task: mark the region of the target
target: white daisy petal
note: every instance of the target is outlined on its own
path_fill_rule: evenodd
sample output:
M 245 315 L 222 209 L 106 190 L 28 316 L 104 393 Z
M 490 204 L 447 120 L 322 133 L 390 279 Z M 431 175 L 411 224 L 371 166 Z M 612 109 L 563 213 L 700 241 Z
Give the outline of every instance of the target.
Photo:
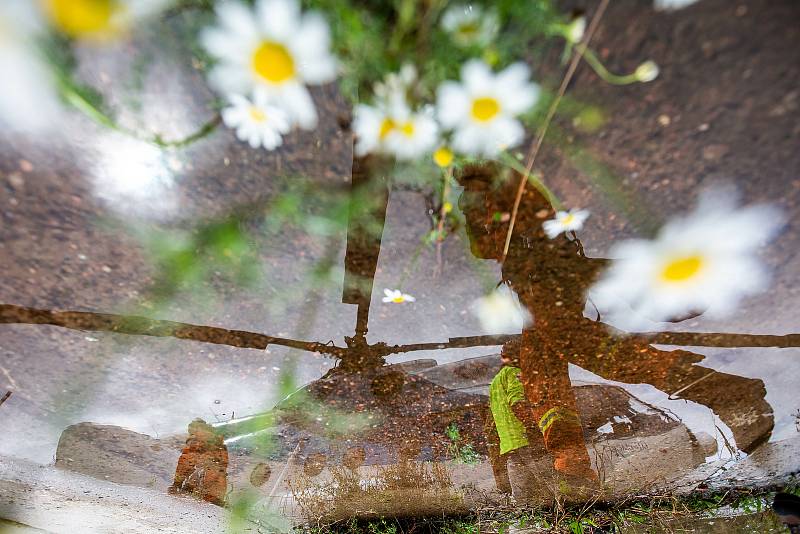
M 562 231 L 562 227 L 557 220 L 548 220 L 543 222 L 543 228 L 548 238 L 553 239 L 559 235 Z
M 495 155 L 500 151 L 512 147 L 517 146 L 524 138 L 525 133 L 522 125 L 518 120 L 505 116 L 501 116 L 488 127 L 495 141 L 494 147 L 486 146 L 484 152 L 487 155 Z
M 337 66 L 335 61 L 328 51 L 330 47 L 330 31 L 327 23 L 321 14 L 313 12 L 304 15 L 294 37 L 291 41 L 292 50 L 298 58 L 298 67 L 307 83 L 314 84 L 321 84 L 330 82 L 335 79 Z
M 249 8 L 244 3 L 235 0 L 227 2 L 220 2 L 216 4 L 215 10 L 218 20 L 221 25 L 223 30 L 253 36 L 257 35 L 256 25 Z
M 440 122 L 445 128 L 453 128 L 463 121 L 464 117 L 464 111 L 469 108 L 471 100 L 468 93 L 460 84 L 453 82 L 445 82 L 438 88 L 437 95 L 437 115 Z
M 485 92 L 490 90 L 493 84 L 493 76 L 491 71 L 487 64 L 479 60 L 473 59 L 468 61 L 462 66 L 461 73 L 462 80 L 465 86 L 470 93 L 475 94 Z
M 284 41 L 288 39 L 299 24 L 300 12 L 300 7 L 296 0 L 258 0 L 255 5 L 257 20 L 261 30 L 265 36 L 278 41 Z
M 302 85 L 297 84 L 285 87 L 280 96 L 280 101 L 285 107 L 289 115 L 301 128 L 308 129 L 313 129 L 317 124 L 318 118 L 315 106 L 308 90 Z
M 360 104 L 354 108 L 353 130 L 356 138 L 355 150 L 356 155 L 360 157 L 377 151 L 380 142 L 379 137 L 383 115 L 375 108 L 371 106 Z
M 483 155 L 486 151 L 486 139 L 487 135 L 485 129 L 473 124 L 468 124 L 455 131 L 453 138 L 453 145 L 457 151 L 465 154 L 476 155 Z M 491 148 L 490 152 L 495 153 L 498 151 L 496 142 L 492 142 Z
M 238 93 L 246 93 L 252 85 L 251 80 L 247 73 L 237 66 L 225 64 L 220 64 L 212 68 L 208 75 L 209 83 L 212 87 L 225 94 Z

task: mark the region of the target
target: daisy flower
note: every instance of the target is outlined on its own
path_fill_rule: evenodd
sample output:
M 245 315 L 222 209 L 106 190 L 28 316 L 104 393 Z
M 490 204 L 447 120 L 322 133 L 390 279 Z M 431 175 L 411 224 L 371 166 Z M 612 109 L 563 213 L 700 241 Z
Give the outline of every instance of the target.
M 611 252 L 614 262 L 597 284 L 590 291 L 591 298 L 610 322 L 620 321 L 632 328 L 646 325 L 645 318 L 654 321 L 674 320 L 690 314 L 703 313 L 713 318 L 724 317 L 734 312 L 741 298 L 756 294 L 766 286 L 767 272 L 756 256 L 756 249 L 776 233 L 782 224 L 783 216 L 778 209 L 765 205 L 737 208 L 737 198 L 733 192 L 716 190 L 702 195 L 695 211 L 687 216 L 669 221 L 654 240 L 629 240 L 616 245 Z
M 223 122 L 230 128 L 235 129 L 237 137 L 242 141 L 247 142 L 254 148 L 261 146 L 270 151 L 282 144 L 282 135 L 287 133 L 290 129 L 290 119 L 284 111 L 270 104 L 266 95 L 262 90 L 257 90 L 252 101 L 240 95 L 233 95 L 229 97 L 230 105 L 222 111 Z
M 83 38 L 106 38 L 115 36 L 128 30 L 135 22 L 158 13 L 168 4 L 170 0 L 42 0 L 44 11 L 48 15 L 53 26 L 63 33 L 72 37 Z
M 377 106 L 357 105 L 354 111 L 353 129 L 356 136 L 355 152 L 358 157 L 371 153 L 385 153 L 393 155 L 399 160 L 412 160 L 430 152 L 438 141 L 438 127 L 434 119 L 432 110 L 427 109 L 413 113 L 400 95 L 390 96 L 390 102 L 379 102 Z
M 438 117 L 443 127 L 454 130 L 453 146 L 457 151 L 471 155 L 492 157 L 501 150 L 520 143 L 524 136 L 524 129 L 515 117 L 531 108 L 538 98 L 539 90 L 537 85 L 529 81 L 529 71 L 526 65 L 517 62 L 496 75 L 483 61 L 469 60 L 461 69 L 462 83 L 444 82 L 437 91 L 437 105 Z
M 590 214 L 588 210 L 572 209 L 569 212 L 565 211 L 557 211 L 554 219 L 543 222 L 543 228 L 547 236 L 551 239 L 553 239 L 563 232 L 582 230 L 583 224 Z
M 301 13 L 297 0 L 257 0 L 253 10 L 238 1 L 218 3 L 216 10 L 218 25 L 203 31 L 201 38 L 203 45 L 219 62 L 211 71 L 209 79 L 213 87 L 225 94 L 250 94 L 257 88 L 263 89 L 279 106 L 286 110 L 293 122 L 306 129 L 316 127 L 317 112 L 305 84 L 317 85 L 333 81 L 336 76 L 336 63 L 330 52 L 330 40 L 329 27 L 321 15 L 315 12 Z
M 533 317 L 528 310 L 521 305 L 515 292 L 506 285 L 502 285 L 488 295 L 478 299 L 473 303 L 472 312 L 478 319 L 484 331 L 488 334 L 518 333 L 524 328 L 530 326 Z
M 444 12 L 441 21 L 441 27 L 452 36 L 453 40 L 457 45 L 466 47 L 474 45 L 483 46 L 489 45 L 497 34 L 499 27 L 498 17 L 494 11 L 485 12 L 479 5 L 454 5 Z
M 384 297 L 382 298 L 382 302 L 387 303 L 396 303 L 415 302 L 416 298 L 408 294 L 403 293 L 399 290 L 395 290 L 386 288 L 384 291 Z

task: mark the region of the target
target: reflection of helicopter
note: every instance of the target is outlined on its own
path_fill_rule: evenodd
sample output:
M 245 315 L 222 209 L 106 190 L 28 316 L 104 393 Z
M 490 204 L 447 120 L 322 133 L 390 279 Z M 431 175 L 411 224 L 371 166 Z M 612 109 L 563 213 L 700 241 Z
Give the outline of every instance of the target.
M 251 332 L 152 319 L 136 316 L 89 312 L 46 310 L 0 303 L 0 324 L 45 324 L 86 331 L 104 331 L 125 334 L 176 338 L 243 348 L 262 349 L 275 345 L 324 354 L 339 359 L 342 370 L 358 370 L 363 368 L 357 362 L 370 365 L 383 365 L 385 356 L 399 353 L 485 346 L 497 346 L 520 336 L 516 335 L 484 335 L 450 338 L 446 341 L 399 345 L 388 345 L 382 342 L 369 344 L 366 339 L 371 291 L 379 253 L 389 193 L 387 185 L 383 184 L 372 190 L 373 204 L 368 212 L 352 214 L 348 228 L 343 302 L 358 305 L 354 337 L 345 337 L 346 346 L 286 338 Z M 728 333 L 656 332 L 631 334 L 620 331 L 627 339 L 662 345 L 741 348 L 748 347 L 768 347 L 777 348 L 800 347 L 800 334 L 768 335 Z M 354 191 L 369 184 L 370 174 L 365 161 L 354 159 L 352 187 Z M 367 224 L 360 224 L 357 217 L 369 217 L 372 231 L 365 231 Z
M 74 329 L 106 331 L 134 335 L 162 336 L 262 350 L 271 344 L 328 355 L 339 360 L 339 364 L 324 377 L 304 388 L 319 402 L 334 402 L 342 410 L 375 410 L 385 412 L 397 425 L 397 440 L 404 440 L 414 433 L 419 440 L 431 440 L 433 431 L 438 430 L 441 439 L 450 414 L 468 409 L 471 400 L 399 367 L 385 366 L 385 356 L 416 351 L 499 345 L 520 337 L 535 350 L 537 342 L 549 343 L 553 341 L 527 333 L 515 336 L 476 336 L 453 338 L 446 341 L 399 345 L 388 345 L 382 342 L 370 344 L 366 339 L 370 303 L 389 194 L 387 184 L 370 182 L 369 162 L 356 160 L 354 164 L 352 186 L 354 190 L 371 184 L 378 193 L 371 195 L 375 203 L 369 211 L 351 217 L 348 228 L 343 302 L 356 305 L 358 309 L 354 335 L 345 338 L 346 346 L 278 337 L 249 332 L 101 313 L 39 310 L 11 305 L 0 305 L 0 323 L 50 324 Z M 800 335 L 768 336 L 735 334 L 675 333 L 626 334 L 626 343 L 643 347 L 655 344 L 726 347 L 800 347 Z M 481 421 L 459 419 L 465 434 L 483 443 Z M 608 326 L 593 322 L 592 328 L 608 336 Z M 381 230 L 368 232 L 361 216 L 368 218 L 371 227 Z M 585 322 L 573 324 L 576 334 L 585 330 Z M 409 432 L 409 425 L 415 425 L 420 432 Z M 225 433 L 234 432 L 235 425 L 229 425 Z M 628 379 L 635 382 L 637 378 L 634 372 Z M 535 315 L 548 316 L 537 309 Z M 574 257 L 564 259 L 575 264 Z M 382 432 L 391 427 L 383 424 Z M 757 445 L 755 439 L 748 447 Z

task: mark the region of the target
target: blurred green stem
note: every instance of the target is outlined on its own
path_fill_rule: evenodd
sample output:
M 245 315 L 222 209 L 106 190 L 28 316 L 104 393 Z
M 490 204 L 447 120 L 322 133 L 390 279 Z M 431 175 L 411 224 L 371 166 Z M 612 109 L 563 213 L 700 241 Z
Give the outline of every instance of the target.
M 555 210 L 563 210 L 563 204 L 553 192 L 547 187 L 536 173 L 527 173 L 523 165 L 511 154 L 506 151 L 500 153 L 499 162 L 506 165 L 526 177 L 529 183 L 531 184 L 542 194 Z
M 399 0 L 397 7 L 397 23 L 391 37 L 389 47 L 389 51 L 394 54 L 399 53 L 401 41 L 412 27 L 416 12 L 416 0 Z
M 593 50 L 587 47 L 583 44 L 578 44 L 577 49 L 586 61 L 601 78 L 608 83 L 616 85 L 628 85 L 639 81 L 635 73 L 624 75 L 618 75 L 610 72 L 602 63 Z
M 159 133 L 149 136 L 121 125 L 82 95 L 69 75 L 62 73 L 58 73 L 57 78 L 59 90 L 65 101 L 77 110 L 83 113 L 100 125 L 118 132 L 157 146 L 161 148 L 181 148 L 207 136 L 213 132 L 221 122 L 221 115 L 217 113 L 194 132 L 182 138 L 173 140 L 167 140 Z

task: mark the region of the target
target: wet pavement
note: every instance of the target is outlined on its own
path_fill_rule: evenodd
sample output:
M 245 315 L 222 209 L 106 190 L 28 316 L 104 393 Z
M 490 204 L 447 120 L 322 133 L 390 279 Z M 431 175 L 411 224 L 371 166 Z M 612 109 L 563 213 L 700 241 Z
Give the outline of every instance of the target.
M 608 86 L 581 66 L 571 94 L 603 110 L 607 120 L 591 137 L 566 116 L 558 125 L 564 137 L 546 142 L 541 162 L 544 179 L 566 204 L 589 207 L 593 213 L 579 241 L 546 238 L 540 226 L 553 212 L 533 187 L 525 192 L 507 258 L 500 264 L 507 225 L 494 215 L 510 212 L 518 178 L 493 165 L 471 166 L 457 172 L 449 200 L 456 207 L 440 242 L 420 244 L 436 227 L 441 201 L 433 189 L 387 170 L 385 161 L 354 159 L 347 107 L 332 85 L 313 92 L 322 120 L 315 132 L 291 133 L 279 151 L 251 150 L 223 127 L 184 148 L 165 151 L 107 130 L 75 112 L 48 137 L 28 138 L 0 132 L 0 393 L 13 392 L 0 406 L 2 483 L 40 463 L 110 483 L 143 488 L 153 501 L 181 492 L 222 503 L 254 502 L 300 519 L 456 513 L 507 500 L 520 476 L 529 478 L 534 501 L 612 499 L 643 493 L 690 492 L 695 488 L 780 487 L 800 470 L 800 297 L 798 293 L 800 182 L 797 82 L 800 78 L 796 4 L 743 2 L 744 11 L 710 0 L 685 13 L 653 15 L 645 5 L 612 7 L 597 42 L 622 65 L 650 54 L 663 66 L 660 81 L 622 88 Z M 604 323 L 586 302 L 585 293 L 606 265 L 609 247 L 620 238 L 648 235 L 648 225 L 689 209 L 699 192 L 718 183 L 734 184 L 748 203 L 770 201 L 786 211 L 789 223 L 762 256 L 773 272 L 770 286 L 723 321 L 700 316 L 676 323 L 652 323 L 642 332 L 624 332 L 624 325 Z M 186 136 L 214 116 L 211 93 L 201 75 L 171 50 L 158 56 L 144 35 L 126 48 L 80 49 L 82 76 L 96 84 L 119 111 L 134 93 L 142 100 L 140 113 L 121 112 L 122 121 L 175 138 Z M 501 354 L 515 358 L 531 410 L 525 423 L 530 456 L 524 473 L 502 453 L 489 402 L 489 385 L 503 366 Z M 534 323 L 517 331 L 485 332 L 474 312 L 474 301 L 503 281 L 513 287 Z M 635 10 L 640 49 L 624 50 L 613 29 Z M 629 192 L 622 202 L 589 178 L 599 168 Z M 0 515 L 25 523 L 19 510 L 36 508 L 21 490 Z M 126 75 L 137 58 L 148 63 L 143 89 L 132 89 Z M 384 289 L 402 287 L 416 302 L 383 303 Z M 561 72 L 553 60 L 541 68 L 544 80 Z M 725 18 L 725 26 L 709 28 L 711 15 Z M 737 39 L 757 33 L 750 48 Z

